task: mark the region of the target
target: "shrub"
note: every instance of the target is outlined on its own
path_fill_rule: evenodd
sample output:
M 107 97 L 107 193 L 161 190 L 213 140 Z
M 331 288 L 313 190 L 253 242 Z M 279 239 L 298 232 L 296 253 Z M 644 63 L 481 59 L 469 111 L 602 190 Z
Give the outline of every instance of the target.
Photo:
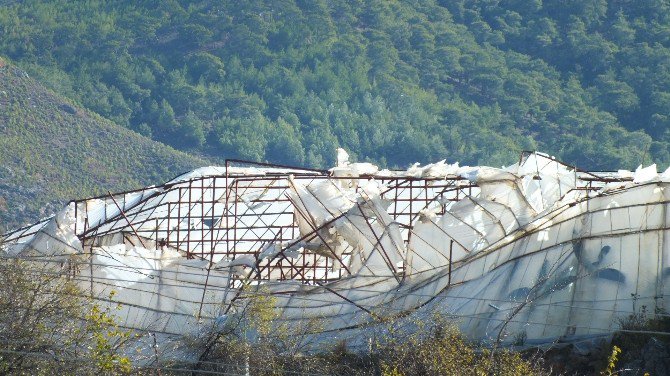
M 302 353 L 286 343 L 301 343 L 315 327 L 298 330 L 277 323 L 277 314 L 272 307 L 274 298 L 259 293 L 248 302 L 242 316 L 233 322 L 234 328 L 228 328 L 227 332 L 219 337 L 204 362 L 199 365 L 199 369 L 230 373 L 248 373 L 258 375 L 277 375 L 301 373 L 356 375 L 508 375 L 549 374 L 536 359 L 524 359 L 520 353 L 501 349 L 481 349 L 467 341 L 448 317 L 437 314 L 427 322 L 415 322 L 411 332 L 398 329 L 398 319 L 379 323 L 385 332 L 372 344 L 367 352 L 350 352 L 345 342 L 337 342 L 330 350 L 317 353 Z
M 131 371 L 131 361 L 120 353 L 120 348 L 130 334 L 119 329 L 110 308 L 103 308 L 90 302 L 69 277 L 67 268 L 58 268 L 46 262 L 38 262 L 12 258 L 0 257 L 0 374 L 32 375 L 74 374 L 79 375 L 108 374 L 125 374 Z

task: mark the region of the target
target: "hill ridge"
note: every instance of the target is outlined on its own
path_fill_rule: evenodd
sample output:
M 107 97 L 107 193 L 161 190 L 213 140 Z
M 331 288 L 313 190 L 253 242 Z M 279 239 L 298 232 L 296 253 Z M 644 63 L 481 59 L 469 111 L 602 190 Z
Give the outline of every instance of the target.
M 141 187 L 172 178 L 176 175 L 208 163 L 202 159 L 196 158 L 149 139 L 115 124 L 88 110 L 80 108 L 67 99 L 46 88 L 13 64 L 0 60 L 0 226 L 7 228 L 15 227 L 51 214 L 69 200 L 103 193 L 109 190 L 121 190 Z

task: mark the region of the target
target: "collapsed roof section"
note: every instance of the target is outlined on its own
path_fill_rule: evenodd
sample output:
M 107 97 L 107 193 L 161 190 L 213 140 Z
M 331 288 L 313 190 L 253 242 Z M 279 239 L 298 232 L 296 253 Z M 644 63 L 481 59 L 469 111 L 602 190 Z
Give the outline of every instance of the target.
M 467 167 L 441 162 L 400 171 L 381 170 L 369 163 L 350 163 L 345 151 L 338 151 L 338 166 L 326 171 L 229 160 L 224 167 L 200 168 L 162 185 L 72 202 L 55 217 L 5 235 L 6 254 L 54 261 L 55 268 L 65 263 L 83 289 L 100 298 L 115 290 L 123 326 L 169 335 L 191 335 L 204 325 L 217 325 L 239 311 L 248 297 L 259 291 L 275 296 L 281 320 L 291 323 L 319 319 L 319 329 L 311 334 L 315 345 L 332 336 L 363 344 L 380 317 L 399 315 L 422 318 L 437 310 L 457 317 L 465 334 L 477 340 L 519 337 L 540 343 L 560 337 L 575 338 L 609 333 L 616 329 L 616 318 L 632 312 L 641 305 L 667 311 L 670 269 L 667 186 L 670 181 L 670 170 L 658 175 L 655 165 L 632 172 L 595 173 L 580 171 L 541 153 L 523 153 L 519 162 L 507 168 Z

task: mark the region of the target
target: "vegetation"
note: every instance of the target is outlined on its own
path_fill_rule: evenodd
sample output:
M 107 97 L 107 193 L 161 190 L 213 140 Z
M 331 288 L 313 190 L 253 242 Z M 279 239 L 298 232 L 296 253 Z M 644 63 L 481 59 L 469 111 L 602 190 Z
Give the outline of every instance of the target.
M 644 305 L 635 308 L 633 313 L 620 320 L 620 332 L 616 333 L 612 341 L 614 345 L 613 353 L 614 359 L 636 370 L 640 374 L 662 374 L 670 371 L 670 361 L 667 361 L 670 348 L 670 316 L 665 310 L 658 306 L 651 310 Z M 633 294 L 634 306 L 638 304 L 638 295 Z M 614 353 L 617 348 L 620 355 Z
M 74 105 L 68 100 L 44 88 L 24 72 L 10 64 L 4 63 L 0 68 L 0 222 L 11 229 L 51 214 L 69 200 L 105 193 L 109 190 L 116 191 L 140 187 L 168 180 L 180 173 L 202 165 L 202 161 L 150 140 Z
M 0 373 L 18 375 L 61 375 L 128 374 L 131 370 L 131 362 L 119 349 L 129 337 L 130 333 L 119 329 L 112 312 L 89 301 L 69 278 L 67 268 L 61 269 L 48 263 L 7 258 L 3 255 L 0 259 Z
M 299 0 L 226 2 L 169 0 L 115 1 L 96 0 L 74 3 L 61 0 L 33 0 L 0 6 L 0 52 L 62 95 L 118 124 L 179 149 L 214 158 L 232 157 L 317 166 L 330 166 L 337 145 L 350 150 L 355 157 L 392 167 L 442 159 L 495 165 L 512 163 L 523 149 L 542 150 L 589 169 L 633 168 L 640 163 L 670 163 L 670 11 L 666 2 L 606 0 L 574 1 L 387 1 L 305 1 Z
M 551 374 L 548 370 L 543 369 L 539 359 L 523 359 L 520 353 L 502 349 L 480 349 L 467 341 L 458 330 L 452 320 L 435 313 L 429 325 L 417 322 L 418 330 L 410 334 L 394 335 L 389 338 L 384 338 L 377 355 L 382 374 L 387 375 L 536 375 Z
M 366 351 L 351 352 L 344 342 L 333 343 L 328 350 L 310 354 L 303 346 L 317 322 L 298 328 L 276 323 L 278 316 L 274 309 L 274 299 L 261 290 L 249 298 L 240 318 L 226 322 L 225 328 L 211 345 L 195 368 L 201 371 L 229 374 L 277 375 L 300 374 L 357 375 L 382 375 L 386 376 L 413 375 L 550 375 L 549 371 L 544 369 L 540 359 L 536 357 L 525 359 L 518 353 L 500 349 L 492 350 L 479 348 L 465 339 L 450 319 L 438 313 L 428 322 L 416 322 L 416 327 L 409 331 L 397 329 L 397 320 L 382 321 L 383 334 L 379 334 Z
M 618 346 L 614 345 L 612 348 L 612 352 L 607 360 L 607 365 L 604 370 L 599 373 L 602 375 L 611 376 L 615 374 L 617 370 L 616 369 L 616 365 L 622 350 Z

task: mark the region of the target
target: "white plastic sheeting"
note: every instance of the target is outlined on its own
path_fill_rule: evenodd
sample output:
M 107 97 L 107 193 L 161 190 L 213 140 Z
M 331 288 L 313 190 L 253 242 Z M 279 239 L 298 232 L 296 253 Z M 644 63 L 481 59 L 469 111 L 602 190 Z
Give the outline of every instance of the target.
M 657 173 L 655 165 L 613 173 L 581 173 L 541 153 L 526 154 L 519 163 L 506 168 L 464 167 L 443 161 L 422 167 L 416 164 L 405 171 L 387 171 L 366 163 L 350 163 L 346 152 L 338 150 L 338 165 L 326 173 L 295 169 L 264 167 L 208 167 L 185 174 L 162 186 L 73 203 L 49 220 L 7 235 L 5 252 L 11 256 L 39 256 L 76 264 L 81 288 L 106 304 L 121 304 L 120 318 L 124 326 L 167 336 L 194 336 L 237 311 L 244 299 L 259 291 L 275 294 L 280 320 L 295 323 L 318 320 L 320 330 L 310 334 L 314 347 L 338 337 L 353 346 L 365 344 L 380 317 L 403 316 L 407 320 L 427 320 L 434 311 L 452 315 L 468 337 L 481 341 L 524 339 L 530 343 L 545 343 L 560 338 L 567 340 L 610 333 L 618 329 L 618 320 L 645 306 L 652 311 L 667 311 L 670 277 L 669 172 Z M 113 303 L 104 299 L 112 289 L 117 292 Z

